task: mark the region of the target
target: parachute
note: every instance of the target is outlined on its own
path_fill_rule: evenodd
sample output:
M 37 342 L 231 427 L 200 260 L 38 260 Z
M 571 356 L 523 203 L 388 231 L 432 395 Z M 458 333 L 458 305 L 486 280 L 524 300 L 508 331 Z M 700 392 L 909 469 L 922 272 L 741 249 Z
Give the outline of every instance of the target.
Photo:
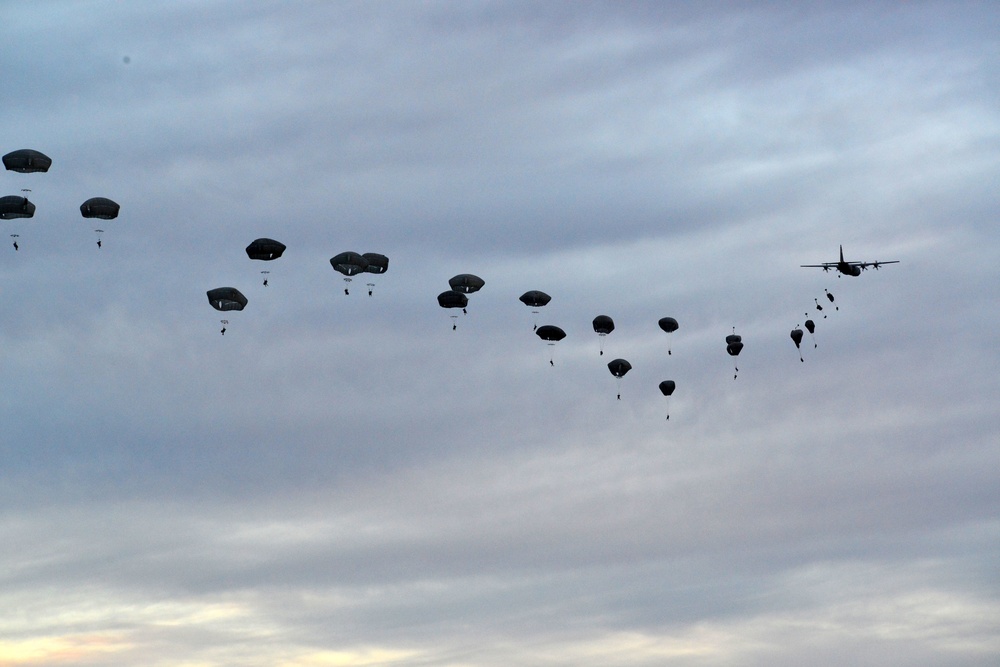
M 552 299 L 549 295 L 543 292 L 536 290 L 530 290 L 521 295 L 518 299 L 525 305 L 535 309 L 545 306 Z M 537 330 L 537 320 L 538 310 L 532 310 L 532 313 L 536 316 L 535 320 L 534 329 Z
M 0 219 L 6 220 L 20 218 L 32 218 L 36 208 L 34 204 L 26 198 L 28 197 L 13 195 L 0 197 Z
M 739 355 L 743 348 L 744 344 L 742 343 L 741 336 L 735 334 L 735 327 L 734 329 L 734 333 L 726 337 L 727 348 L 726 348 L 728 355 L 735 357 Z M 738 367 L 737 368 L 734 363 L 734 380 L 736 379 L 738 372 Z
M 664 397 L 670 398 L 676 387 L 676 383 L 672 380 L 664 380 L 659 383 L 659 388 Z M 669 407 L 668 412 L 666 419 L 669 420 Z
M 223 312 L 230 311 L 242 311 L 248 302 L 247 298 L 238 290 L 232 287 L 221 287 L 207 291 L 208 302 L 217 310 Z M 222 324 L 221 334 L 225 335 L 228 320 L 221 320 Z
M 249 258 L 253 260 L 271 261 L 280 257 L 286 249 L 286 246 L 280 242 L 269 238 L 258 238 L 250 243 L 246 248 L 246 252 Z
M 363 256 L 368 263 L 364 271 L 373 274 L 382 274 L 386 272 L 388 268 L 388 257 L 384 255 L 376 253 L 364 253 Z M 372 297 L 375 284 L 374 282 L 367 283 L 368 291 L 368 295 Z
M 671 317 L 663 317 L 658 322 L 659 327 L 669 335 L 670 334 L 678 329 L 679 327 L 677 320 Z M 668 343 L 668 355 L 672 354 L 669 342 Z
M 448 309 L 458 308 L 465 309 L 468 304 L 468 299 L 466 295 L 452 290 L 448 290 L 438 295 L 437 299 L 440 307 Z M 453 330 L 457 329 L 457 315 L 452 315 L 453 323 Z
M 826 296 L 831 303 L 834 303 L 835 300 L 833 294 L 828 292 L 828 290 L 824 289 Z M 839 306 L 835 306 L 835 310 L 839 311 Z
M 2 159 L 4 165 L 7 170 L 23 173 L 28 173 L 47 172 L 52 162 L 51 158 L 36 150 L 30 149 L 20 149 L 4 155 Z
M 814 342 L 814 350 L 817 346 L 814 335 L 815 329 L 815 324 L 813 320 L 807 319 L 804 324 L 806 328 L 810 334 Z
M 799 351 L 800 361 L 804 361 L 804 359 L 802 358 L 800 346 L 803 336 L 803 331 L 797 327 L 790 331 L 790 336 L 794 343 L 796 347 Z
M 617 380 L 618 391 L 617 398 L 619 401 L 621 397 L 621 379 L 631 370 L 632 366 L 627 360 L 619 358 L 608 363 L 608 368 L 611 373 Z
M 548 346 L 553 349 L 550 350 L 550 365 L 554 366 L 554 347 L 555 343 L 565 338 L 566 334 L 560 327 L 552 325 L 544 325 L 537 328 L 535 333 L 541 339 L 546 341 Z
M 450 287 L 455 291 L 467 294 L 477 292 L 485 285 L 485 281 L 479 277 L 472 274 L 459 274 L 449 280 Z
M 120 205 L 112 200 L 104 197 L 94 197 L 85 201 L 80 207 L 81 213 L 84 218 L 96 218 L 106 220 L 114 219 L 118 216 L 120 209 Z
M 598 315 L 593 321 L 593 328 L 600 338 L 600 356 L 603 356 L 604 337 L 614 331 L 615 327 L 614 323 L 611 317 L 606 315 Z
M 351 277 L 366 270 L 368 263 L 364 256 L 358 253 L 349 251 L 338 254 L 330 259 L 330 263 L 335 270 L 345 275 L 345 295 L 349 295 L 349 285 L 352 279 Z
M 232 287 L 220 287 L 208 291 L 207 296 L 208 300 L 212 307 L 219 311 L 242 311 L 248 302 L 247 298 L 237 289 Z

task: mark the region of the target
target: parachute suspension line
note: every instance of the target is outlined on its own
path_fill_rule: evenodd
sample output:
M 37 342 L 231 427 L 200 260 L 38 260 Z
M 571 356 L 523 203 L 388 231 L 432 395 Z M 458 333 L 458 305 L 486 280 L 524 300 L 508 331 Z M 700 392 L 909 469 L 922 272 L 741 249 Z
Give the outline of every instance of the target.
M 554 352 L 555 342 L 548 342 L 547 345 L 550 349 L 550 366 L 554 367 Z
M 19 234 L 10 234 L 10 236 L 14 239 L 13 244 L 15 251 L 19 251 L 19 245 L 17 239 L 19 238 Z
M 367 283 L 368 291 L 369 298 L 373 295 L 373 289 L 375 285 L 375 283 Z
M 607 334 L 603 333 L 599 333 L 599 356 L 603 356 L 604 352 L 603 350 L 604 340 Z
M 225 319 L 220 320 L 220 321 L 223 326 L 222 327 L 220 333 L 224 336 L 227 329 L 228 328 L 226 328 L 229 323 L 229 321 Z
M 452 325 L 452 329 L 453 331 L 457 329 L 457 315 L 450 315 L 450 317 L 453 321 Z
M 814 298 L 814 300 L 816 307 L 817 311 L 821 311 L 823 310 L 823 306 L 819 304 L 818 299 Z M 825 318 L 826 320 L 827 316 L 825 313 L 823 316 L 824 320 Z
M 616 377 L 617 393 L 617 400 L 621 401 L 621 389 L 622 379 L 621 375 Z
M 531 311 L 534 316 L 534 320 L 533 331 L 537 331 L 538 327 L 537 322 L 537 317 L 540 311 L 536 310 Z
M 345 284 L 346 282 L 344 291 L 345 295 L 349 295 L 349 291 L 350 283 L 352 282 L 352 278 L 348 277 L 344 277 Z
M 268 277 L 270 271 L 266 270 L 262 270 L 260 273 L 264 276 L 263 281 L 263 286 L 265 287 L 269 286 Z

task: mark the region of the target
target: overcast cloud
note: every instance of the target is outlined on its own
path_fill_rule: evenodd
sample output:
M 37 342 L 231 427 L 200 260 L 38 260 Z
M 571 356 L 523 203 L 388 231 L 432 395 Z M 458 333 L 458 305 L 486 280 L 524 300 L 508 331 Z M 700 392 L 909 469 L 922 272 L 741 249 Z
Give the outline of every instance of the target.
M 994 665 L 1000 660 L 1000 382 L 997 371 L 1000 144 L 1000 7 L 990 2 L 536 2 L 35 2 L 4 6 L 0 153 L 32 147 L 53 158 L 48 174 L 0 173 L 1 196 L 30 189 L 34 219 L 4 221 L 0 263 L 0 665 L 287 665 L 593 666 Z M 369 298 L 360 276 L 347 296 L 328 259 L 343 250 L 386 253 L 391 263 Z M 477 273 L 487 284 L 454 321 L 434 300 L 455 273 Z M 848 259 L 901 261 L 853 279 L 798 266 L 834 260 L 841 243 Z M 78 206 L 93 195 L 116 199 L 122 211 L 98 236 Z M 216 313 L 204 292 L 231 284 L 250 299 L 244 312 Z M 286 255 L 270 264 L 248 260 L 243 248 L 258 236 L 282 240 Z M 531 332 L 534 323 L 560 325 L 568 336 L 551 350 Z M 798 356 L 788 332 L 810 316 L 818 325 Z M 553 296 L 536 318 L 516 297 L 532 288 Z M 590 321 L 599 313 L 615 318 L 602 355 Z M 634 366 L 618 387 L 605 364 L 618 356 Z M 724 338 L 735 329 L 747 345 L 738 359 L 726 356 Z M 655 324 L 666 315 L 681 322 L 669 339 Z M 669 404 L 656 387 L 663 378 L 678 383 Z

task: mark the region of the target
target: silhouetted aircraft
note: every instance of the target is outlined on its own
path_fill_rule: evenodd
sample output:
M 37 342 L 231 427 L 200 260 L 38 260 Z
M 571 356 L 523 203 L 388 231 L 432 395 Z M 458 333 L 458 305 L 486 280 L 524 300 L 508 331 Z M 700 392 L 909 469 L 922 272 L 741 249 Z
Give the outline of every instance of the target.
M 899 263 L 899 260 L 885 261 L 861 262 L 862 261 L 848 262 L 844 260 L 843 249 L 841 244 L 840 249 L 840 258 L 838 262 L 834 262 L 812 265 L 800 265 L 801 267 L 810 268 L 822 268 L 825 272 L 834 269 L 845 275 L 859 276 L 862 271 L 866 270 L 870 267 L 878 270 L 882 265 L 889 264 Z

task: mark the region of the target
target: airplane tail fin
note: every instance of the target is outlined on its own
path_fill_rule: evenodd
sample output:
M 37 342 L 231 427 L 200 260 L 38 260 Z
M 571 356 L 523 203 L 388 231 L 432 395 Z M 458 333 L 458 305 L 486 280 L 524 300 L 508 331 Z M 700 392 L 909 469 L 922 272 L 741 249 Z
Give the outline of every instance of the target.
M 842 245 L 840 245 L 840 262 L 843 263 L 844 261 L 843 250 Z

